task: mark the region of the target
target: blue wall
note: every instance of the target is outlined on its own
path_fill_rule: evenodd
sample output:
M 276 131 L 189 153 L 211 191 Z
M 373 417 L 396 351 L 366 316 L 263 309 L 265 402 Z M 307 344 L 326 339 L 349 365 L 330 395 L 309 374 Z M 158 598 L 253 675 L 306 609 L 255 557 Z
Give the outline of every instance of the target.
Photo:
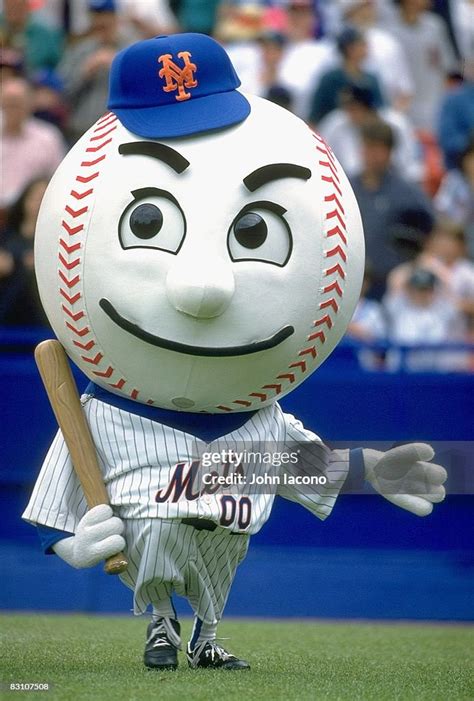
M 395 508 L 377 496 L 341 496 L 331 517 L 323 524 L 299 506 L 278 500 L 269 522 L 253 540 L 251 550 L 238 575 L 229 601 L 228 612 L 235 615 L 320 616 L 349 617 L 471 619 L 474 557 L 472 520 L 474 497 L 452 481 L 453 493 L 424 520 Z M 19 519 L 56 426 L 32 358 L 29 339 L 20 345 L 6 337 L 0 355 L 0 372 L 2 404 L 0 471 L 0 555 L 7 577 L 0 582 L 0 605 L 4 608 L 56 609 L 126 611 L 130 608 L 129 592 L 116 581 L 103 575 L 100 568 L 83 572 L 73 571 L 55 557 L 45 557 L 38 550 L 34 529 Z M 438 447 L 446 465 L 452 448 L 461 451 L 464 470 L 474 469 L 470 444 L 473 432 L 474 400 L 474 377 L 461 374 L 370 373 L 359 370 L 353 348 L 341 347 L 307 382 L 283 400 L 284 409 L 293 413 L 327 441 L 365 445 L 370 441 L 382 442 L 388 447 L 395 441 L 418 440 L 442 441 Z M 78 385 L 84 387 L 86 380 L 77 373 Z M 31 580 L 37 583 L 32 592 Z

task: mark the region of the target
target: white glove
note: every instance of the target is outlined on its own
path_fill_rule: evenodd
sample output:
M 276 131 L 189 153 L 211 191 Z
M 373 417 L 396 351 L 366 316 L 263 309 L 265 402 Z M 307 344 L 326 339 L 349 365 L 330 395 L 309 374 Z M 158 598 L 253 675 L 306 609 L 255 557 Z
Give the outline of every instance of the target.
M 126 544 L 122 535 L 124 528 L 124 524 L 118 517 L 114 516 L 110 505 L 102 504 L 92 508 L 86 513 L 79 523 L 75 535 L 61 540 L 53 545 L 53 549 L 58 556 L 74 568 L 84 568 L 93 566 L 124 549 Z
M 445 490 L 443 484 L 447 478 L 447 472 L 442 466 L 428 462 L 434 457 L 434 451 L 430 445 L 421 443 L 414 443 L 396 447 L 386 452 L 382 452 L 370 449 L 363 449 L 365 472 L 365 477 L 380 494 L 390 502 L 419 516 L 425 516 L 431 513 L 433 508 L 433 503 L 441 502 L 445 497 Z

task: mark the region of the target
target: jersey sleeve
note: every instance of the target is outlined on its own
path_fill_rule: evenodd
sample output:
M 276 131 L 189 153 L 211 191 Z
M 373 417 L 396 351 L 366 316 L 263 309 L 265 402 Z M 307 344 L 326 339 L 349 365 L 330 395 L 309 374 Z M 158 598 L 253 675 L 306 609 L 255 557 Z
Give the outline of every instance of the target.
M 297 461 L 286 465 L 278 486 L 277 495 L 304 506 L 320 519 L 324 521 L 331 512 L 338 496 L 347 478 L 349 470 L 349 450 L 332 450 L 322 442 L 318 436 L 305 428 L 295 417 L 289 414 L 284 414 L 286 427 L 285 438 L 285 446 L 290 453 L 299 455 Z
M 72 462 L 61 432 L 59 430 L 46 456 L 29 502 L 22 516 L 23 519 L 33 524 L 41 525 L 71 534 L 75 533 L 78 523 L 87 511 L 87 506 L 81 486 L 73 468 Z

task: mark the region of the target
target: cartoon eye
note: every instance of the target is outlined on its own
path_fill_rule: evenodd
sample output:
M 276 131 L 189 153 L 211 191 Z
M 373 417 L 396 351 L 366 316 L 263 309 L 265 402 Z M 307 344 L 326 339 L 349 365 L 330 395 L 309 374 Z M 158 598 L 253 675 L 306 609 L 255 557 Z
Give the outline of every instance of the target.
M 234 262 L 254 260 L 274 264 L 280 266 L 284 266 L 290 257 L 292 248 L 292 238 L 289 226 L 283 215 L 286 211 L 283 207 L 271 202 L 261 201 L 246 205 L 234 219 L 228 233 L 228 248 L 231 258 Z
M 177 200 L 169 192 L 155 188 L 143 188 L 132 192 L 134 199 L 126 208 L 122 214 L 119 223 L 119 237 L 121 245 L 125 249 L 141 247 L 158 249 L 175 254 L 179 251 L 184 240 L 186 229 L 186 223 L 184 214 Z

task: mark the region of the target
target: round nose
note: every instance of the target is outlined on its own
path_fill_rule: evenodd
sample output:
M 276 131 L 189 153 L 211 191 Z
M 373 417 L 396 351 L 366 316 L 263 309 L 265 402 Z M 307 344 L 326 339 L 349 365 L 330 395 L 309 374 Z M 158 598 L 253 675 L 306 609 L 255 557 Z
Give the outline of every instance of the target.
M 166 288 L 169 301 L 178 311 L 197 318 L 212 318 L 221 315 L 231 301 L 235 289 L 233 272 L 230 265 L 226 260 L 215 258 L 197 259 L 193 257 L 186 260 L 180 260 L 168 273 L 166 281 Z

